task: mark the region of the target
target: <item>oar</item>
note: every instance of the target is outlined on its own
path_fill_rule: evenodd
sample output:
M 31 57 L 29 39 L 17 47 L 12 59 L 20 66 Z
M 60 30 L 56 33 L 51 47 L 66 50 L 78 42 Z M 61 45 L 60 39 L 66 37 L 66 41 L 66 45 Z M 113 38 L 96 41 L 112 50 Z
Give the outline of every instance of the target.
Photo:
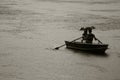
M 97 39 L 99 43 L 104 44 L 98 39 Z
M 54 49 L 58 50 L 60 48 L 66 45 L 64 44 L 55 48 Z M 83 37 L 79 37 L 79 38 L 73 40 L 70 42 L 73 42 Z

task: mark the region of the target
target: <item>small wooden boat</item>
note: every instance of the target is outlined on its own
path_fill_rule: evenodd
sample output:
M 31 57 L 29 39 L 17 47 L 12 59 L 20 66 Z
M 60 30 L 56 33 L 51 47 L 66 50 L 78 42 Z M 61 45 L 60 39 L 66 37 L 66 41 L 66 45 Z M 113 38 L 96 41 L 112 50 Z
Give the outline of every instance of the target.
M 97 52 L 102 53 L 100 52 L 104 53 L 105 53 L 105 52 L 108 48 L 108 44 L 100 44 L 94 43 L 90 44 L 92 43 L 87 43 L 75 42 L 65 41 L 66 46 L 67 48 L 76 49 L 83 51 L 95 52 L 99 53 Z

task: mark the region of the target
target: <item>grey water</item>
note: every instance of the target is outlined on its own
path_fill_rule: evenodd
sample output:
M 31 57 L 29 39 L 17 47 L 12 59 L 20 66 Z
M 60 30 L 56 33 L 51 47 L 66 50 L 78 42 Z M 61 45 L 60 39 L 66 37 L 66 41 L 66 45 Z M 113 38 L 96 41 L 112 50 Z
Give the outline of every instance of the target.
M 120 71 L 120 53 L 119 49 L 120 45 L 119 39 L 120 40 L 120 2 L 119 0 L 0 0 L 0 80 L 120 80 L 120 75 L 119 77 Z M 66 49 L 65 46 L 60 48 L 59 50 L 54 50 L 54 48 L 64 44 L 65 39 L 66 40 L 70 41 L 81 36 L 82 32 L 79 29 L 87 26 L 94 26 L 97 28 L 92 32 L 104 43 L 109 44 L 109 48 L 105 54 L 94 54 L 87 52 L 75 51 L 70 49 Z

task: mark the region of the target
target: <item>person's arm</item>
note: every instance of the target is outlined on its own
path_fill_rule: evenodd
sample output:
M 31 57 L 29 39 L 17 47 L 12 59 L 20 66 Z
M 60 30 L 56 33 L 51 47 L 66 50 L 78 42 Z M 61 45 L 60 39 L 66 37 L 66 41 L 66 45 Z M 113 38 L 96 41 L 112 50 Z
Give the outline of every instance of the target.
M 93 34 L 94 35 L 94 39 L 97 40 L 96 36 Z
M 98 40 L 95 36 L 94 34 L 94 39 L 98 41 L 98 42 L 102 44 L 102 43 L 99 39 Z

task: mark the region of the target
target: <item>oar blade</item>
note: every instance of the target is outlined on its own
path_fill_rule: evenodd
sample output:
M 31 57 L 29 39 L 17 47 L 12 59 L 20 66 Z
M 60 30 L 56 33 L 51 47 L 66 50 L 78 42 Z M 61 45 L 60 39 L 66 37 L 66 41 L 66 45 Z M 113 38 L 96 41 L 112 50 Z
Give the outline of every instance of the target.
M 53 49 L 57 50 L 60 49 L 58 48 L 60 47 L 57 47 Z

